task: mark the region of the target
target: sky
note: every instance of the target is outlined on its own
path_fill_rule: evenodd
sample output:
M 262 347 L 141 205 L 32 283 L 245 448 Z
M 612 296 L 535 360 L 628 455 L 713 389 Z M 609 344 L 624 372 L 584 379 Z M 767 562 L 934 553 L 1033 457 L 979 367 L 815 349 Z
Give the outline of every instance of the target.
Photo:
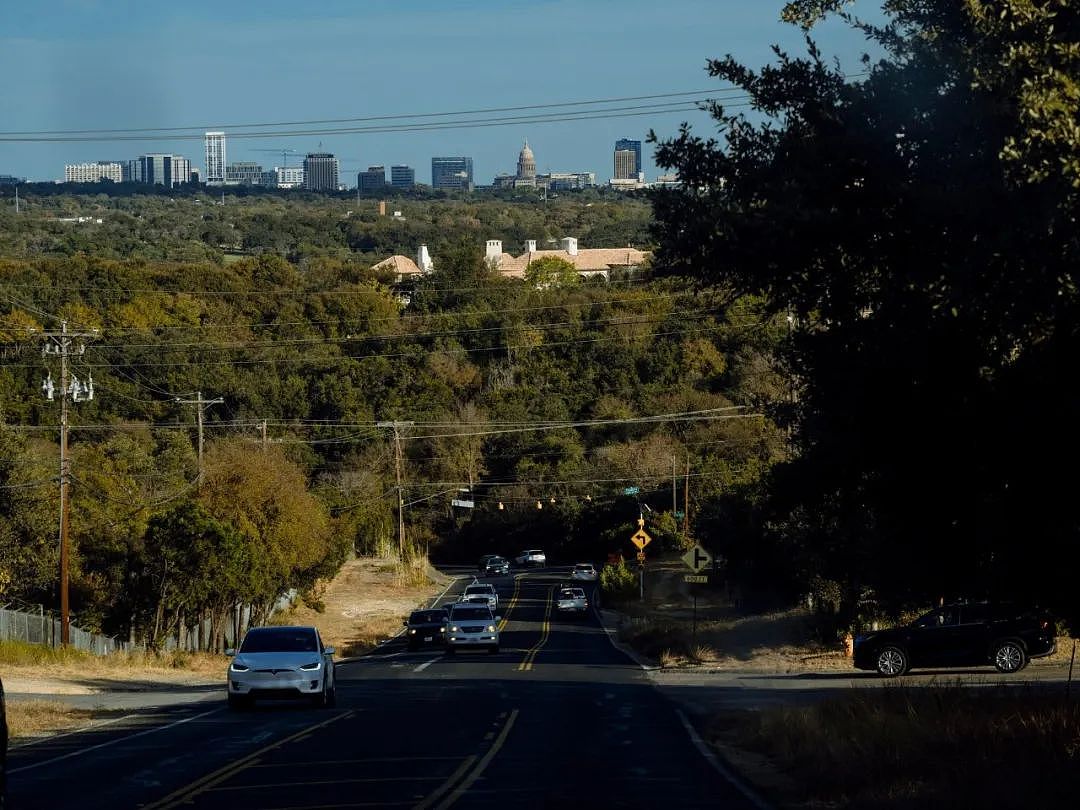
M 673 135 L 684 120 L 702 135 L 715 132 L 706 115 L 696 110 L 639 110 L 631 117 L 398 132 L 235 137 L 245 124 L 442 113 L 729 89 L 705 73 L 706 60 L 730 54 L 753 68 L 775 60 L 770 45 L 777 44 L 794 55 L 806 52 L 800 31 L 778 21 L 783 0 L 320 0 L 313 3 L 278 0 L 38 0 L 28 3 L 7 0 L 0 11 L 0 172 L 34 180 L 62 180 L 64 163 L 130 159 L 147 152 L 181 153 L 202 170 L 205 160 L 202 131 L 221 128 L 229 134 L 227 161 L 255 160 L 267 168 L 282 164 L 281 149 L 290 149 L 289 165 L 297 165 L 307 151 L 328 151 L 340 157 L 342 182 L 355 187 L 356 172 L 372 165 L 413 165 L 418 182 L 429 183 L 431 156 L 472 156 L 476 185 L 488 185 L 497 173 L 515 173 L 518 152 L 527 137 L 539 171 L 593 171 L 602 183 L 612 175 L 614 142 L 621 137 L 644 140 L 650 128 L 662 137 Z M 3 142 L 14 132 L 186 128 L 189 139 L 145 139 L 146 132 L 82 142 Z M 861 36 L 833 22 L 814 31 L 822 50 L 853 74 L 866 45 Z M 610 103 L 607 108 L 678 102 L 677 97 Z M 651 145 L 642 144 L 646 179 L 656 177 Z M 861 0 L 855 10 L 872 17 L 880 3 Z M 530 115 L 536 110 L 475 115 L 482 118 Z M 317 128 L 296 125 L 270 129 L 278 133 Z M 464 120 L 463 116 L 444 116 L 426 122 Z

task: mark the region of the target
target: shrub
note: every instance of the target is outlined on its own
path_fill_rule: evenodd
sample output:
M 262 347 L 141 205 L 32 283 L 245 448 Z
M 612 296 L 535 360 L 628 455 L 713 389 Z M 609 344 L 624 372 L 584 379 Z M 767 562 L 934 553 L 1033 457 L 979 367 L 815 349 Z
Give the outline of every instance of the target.
M 638 577 L 634 570 L 623 561 L 615 564 L 610 563 L 605 565 L 600 572 L 600 584 L 603 594 L 608 598 L 615 600 L 628 600 L 634 598 L 638 592 Z

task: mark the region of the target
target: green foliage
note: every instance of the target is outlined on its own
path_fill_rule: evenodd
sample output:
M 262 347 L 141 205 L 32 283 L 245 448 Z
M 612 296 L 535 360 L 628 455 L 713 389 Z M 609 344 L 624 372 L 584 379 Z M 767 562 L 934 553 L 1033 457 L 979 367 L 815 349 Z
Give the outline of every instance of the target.
M 564 287 L 580 283 L 580 277 L 575 266 L 569 261 L 558 256 L 546 256 L 530 261 L 525 270 L 525 281 L 537 287 L 557 286 Z
M 600 572 L 599 580 L 602 591 L 607 599 L 618 601 L 625 601 L 635 598 L 638 592 L 639 585 L 637 572 L 624 561 L 616 563 L 609 563 L 604 565 Z

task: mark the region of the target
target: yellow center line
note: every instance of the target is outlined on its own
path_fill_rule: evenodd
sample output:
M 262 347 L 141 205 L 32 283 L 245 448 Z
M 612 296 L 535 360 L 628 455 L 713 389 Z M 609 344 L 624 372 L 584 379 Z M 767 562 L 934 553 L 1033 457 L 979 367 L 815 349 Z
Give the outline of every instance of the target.
M 556 585 L 550 588 L 545 608 L 545 613 L 540 637 L 537 643 L 527 651 L 524 658 L 518 667 L 518 671 L 531 671 L 534 666 L 534 662 L 537 655 L 540 650 L 545 644 L 549 636 L 550 630 L 550 619 L 553 603 L 553 596 Z
M 427 797 L 419 804 L 415 806 L 414 810 L 425 810 L 452 788 L 455 783 L 460 779 L 477 760 L 477 756 L 470 754 L 461 764 L 446 780 L 437 790 Z
M 240 772 L 257 761 L 260 756 L 293 741 L 304 737 L 314 731 L 342 719 L 346 719 L 355 715 L 352 710 L 335 716 L 306 728 L 243 757 L 179 789 L 159 800 L 144 806 L 142 810 L 163 810 L 188 803 L 195 797 Z
M 505 628 L 509 620 L 511 611 L 513 610 L 517 603 L 519 597 L 520 583 L 520 579 L 516 576 L 513 582 L 515 582 L 513 594 L 502 620 L 499 625 L 500 632 Z
M 446 810 L 463 795 L 467 792 L 472 785 L 479 777 L 497 754 L 505 742 L 514 723 L 519 713 L 518 709 L 514 709 L 494 742 L 475 767 L 454 791 L 442 802 L 438 806 L 435 810 Z

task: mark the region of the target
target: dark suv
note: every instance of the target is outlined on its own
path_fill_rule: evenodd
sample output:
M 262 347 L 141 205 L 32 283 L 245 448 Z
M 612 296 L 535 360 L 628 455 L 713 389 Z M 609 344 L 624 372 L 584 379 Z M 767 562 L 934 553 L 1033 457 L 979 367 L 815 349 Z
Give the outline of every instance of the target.
M 874 670 L 885 676 L 896 677 L 915 667 L 937 667 L 993 665 L 1002 673 L 1014 673 L 1026 666 L 1030 659 L 1053 654 L 1056 644 L 1054 620 L 1043 611 L 1004 603 L 973 602 L 946 605 L 928 613 L 908 625 L 858 636 L 854 641 L 854 664 L 857 669 Z
M 510 572 L 510 565 L 508 560 L 500 556 L 492 556 L 486 560 L 483 570 L 485 576 L 507 576 Z

